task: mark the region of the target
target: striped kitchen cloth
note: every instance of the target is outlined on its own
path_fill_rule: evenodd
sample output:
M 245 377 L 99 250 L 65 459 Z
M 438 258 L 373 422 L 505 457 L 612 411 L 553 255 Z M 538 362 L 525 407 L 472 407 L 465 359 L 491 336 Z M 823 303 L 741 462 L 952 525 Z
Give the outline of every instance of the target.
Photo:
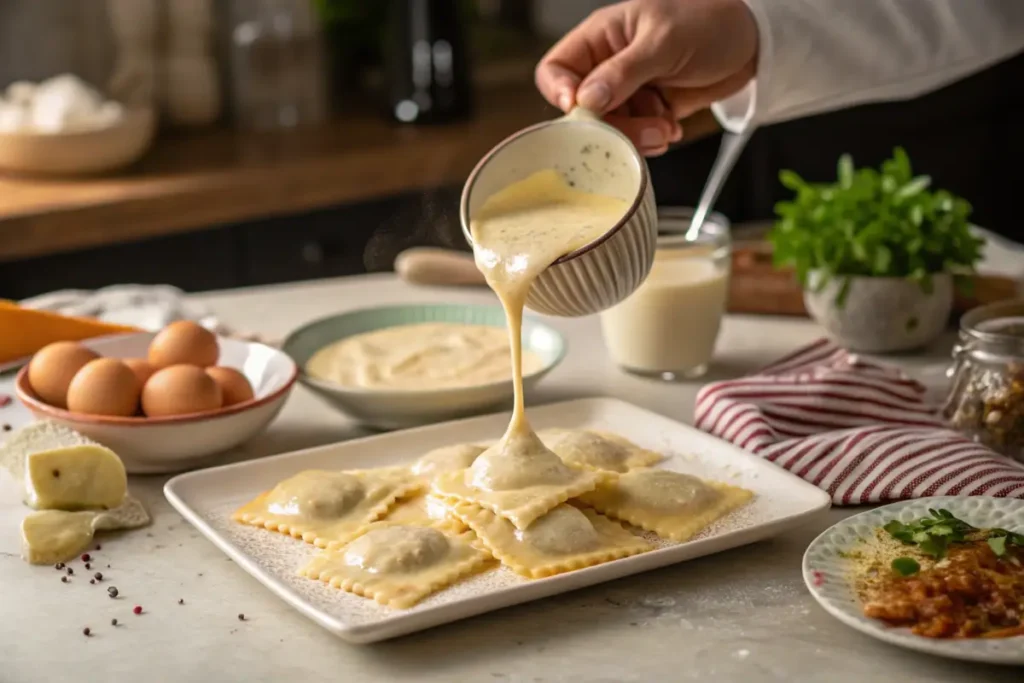
M 925 387 L 894 368 L 872 363 L 825 340 L 820 340 L 763 369 L 753 376 L 707 384 L 697 396 L 695 422 L 700 429 L 729 441 L 780 466 L 831 494 L 834 505 L 855 505 L 940 495 L 985 495 L 1024 498 L 1024 467 L 945 427 L 937 407 L 925 400 Z

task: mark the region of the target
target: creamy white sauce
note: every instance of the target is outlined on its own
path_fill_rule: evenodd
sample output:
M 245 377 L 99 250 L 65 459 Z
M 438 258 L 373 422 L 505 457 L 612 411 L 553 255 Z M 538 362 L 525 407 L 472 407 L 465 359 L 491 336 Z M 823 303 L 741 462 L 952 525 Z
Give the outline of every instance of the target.
M 564 465 L 558 457 L 543 445 L 531 428 L 525 415 L 522 379 L 524 368 L 521 340 L 523 310 L 528 293 L 535 279 L 557 259 L 595 240 L 611 229 L 627 213 L 628 205 L 621 199 L 588 193 L 571 188 L 556 170 L 543 170 L 511 185 L 489 197 L 470 219 L 470 231 L 473 238 L 475 259 L 488 284 L 497 294 L 506 314 L 511 355 L 515 402 L 512 418 L 504 437 L 476 461 L 473 468 L 479 476 L 474 484 L 478 486 L 509 484 L 502 475 L 496 478 L 503 481 L 491 481 L 487 475 L 521 472 L 522 468 L 504 460 L 532 456 L 531 469 L 556 470 Z
M 397 326 L 349 337 L 318 350 L 305 365 L 308 376 L 349 387 L 407 390 L 441 389 L 475 386 L 508 380 L 512 375 L 508 362 L 510 347 L 508 336 L 500 327 L 452 323 L 424 323 Z M 528 375 L 543 369 L 543 360 L 537 355 L 529 351 L 524 355 L 523 370 Z

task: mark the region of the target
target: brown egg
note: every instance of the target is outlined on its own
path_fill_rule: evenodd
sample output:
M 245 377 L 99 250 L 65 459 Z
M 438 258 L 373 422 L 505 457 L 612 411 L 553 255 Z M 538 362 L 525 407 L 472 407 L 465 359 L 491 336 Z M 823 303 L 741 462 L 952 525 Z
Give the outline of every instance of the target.
M 144 386 L 142 392 L 142 408 L 145 416 L 152 417 L 181 415 L 219 409 L 222 404 L 221 390 L 217 382 L 201 368 L 191 365 L 179 364 L 161 369 L 154 373 Z
M 62 408 L 67 408 L 67 396 L 69 385 L 78 371 L 89 362 L 99 357 L 97 353 L 75 342 L 63 341 L 49 344 L 38 351 L 31 360 L 28 366 L 28 382 L 38 397 L 47 404 Z
M 112 358 L 98 358 L 86 364 L 74 377 L 68 389 L 67 399 L 68 409 L 76 413 L 127 417 L 135 414 L 139 405 L 140 388 L 137 378 L 130 368 L 121 360 Z
M 132 370 L 136 377 L 140 387 L 144 386 L 148 380 L 156 370 L 147 360 L 139 358 L 129 358 L 121 360 Z
M 219 349 L 217 339 L 213 333 L 192 321 L 178 321 L 167 326 L 153 338 L 148 349 L 148 362 L 157 369 L 179 364 L 185 364 L 206 367 L 215 365 L 219 356 Z
M 245 376 L 236 369 L 218 366 L 205 368 L 206 373 L 212 377 L 220 387 L 223 398 L 223 406 L 225 407 L 253 399 L 254 395 L 253 388 Z

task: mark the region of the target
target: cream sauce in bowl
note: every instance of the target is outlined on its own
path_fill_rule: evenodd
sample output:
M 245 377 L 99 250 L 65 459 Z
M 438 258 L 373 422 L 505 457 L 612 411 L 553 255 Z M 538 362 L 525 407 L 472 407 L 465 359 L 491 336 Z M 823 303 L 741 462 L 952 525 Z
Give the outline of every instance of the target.
M 313 378 L 352 388 L 403 390 L 431 390 L 469 387 L 509 380 L 513 375 L 509 364 L 510 344 L 507 334 L 500 327 L 444 322 L 399 325 L 352 336 L 323 347 L 310 358 L 305 367 L 306 373 Z M 528 376 L 542 369 L 545 363 L 536 353 L 526 352 L 523 359 L 523 370 Z

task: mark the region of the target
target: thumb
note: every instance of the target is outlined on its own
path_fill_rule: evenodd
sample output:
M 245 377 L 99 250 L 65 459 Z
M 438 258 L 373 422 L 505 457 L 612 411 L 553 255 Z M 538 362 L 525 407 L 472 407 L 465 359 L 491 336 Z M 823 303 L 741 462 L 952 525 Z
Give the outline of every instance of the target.
M 662 75 L 658 71 L 658 65 L 655 53 L 645 41 L 635 40 L 631 44 L 595 67 L 580 85 L 576 98 L 578 103 L 585 108 L 599 114 L 604 114 L 622 105 L 644 85 Z

